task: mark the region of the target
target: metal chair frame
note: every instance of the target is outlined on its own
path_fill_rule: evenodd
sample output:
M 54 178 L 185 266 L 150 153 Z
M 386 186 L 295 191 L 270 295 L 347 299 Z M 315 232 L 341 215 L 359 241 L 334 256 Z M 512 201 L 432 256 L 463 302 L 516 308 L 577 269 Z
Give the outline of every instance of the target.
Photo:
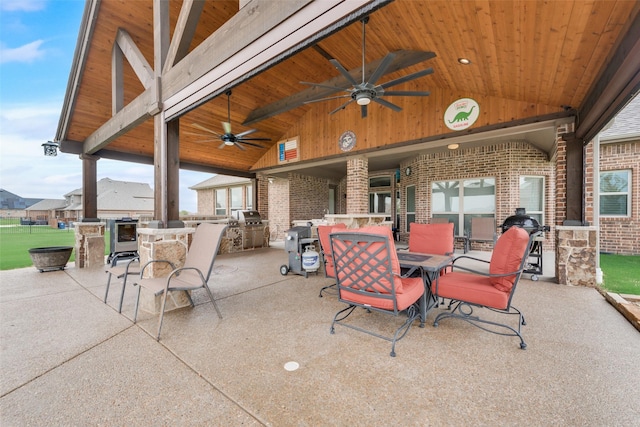
M 535 238 L 540 233 L 534 233 L 529 236 L 529 240 L 526 248 L 522 255 L 522 259 L 519 266 L 518 270 L 502 274 L 489 274 L 455 264 L 464 259 L 490 264 L 488 261 L 473 257 L 464 255 L 457 257 L 451 264 L 453 269 L 459 269 L 477 275 L 488 277 L 504 277 L 515 276 L 514 282 L 509 294 L 507 304 L 505 308 L 500 308 L 483 305 L 470 301 L 459 299 L 452 299 L 447 310 L 453 306 L 452 311 L 445 311 L 439 314 L 434 321 L 434 327 L 438 326 L 440 321 L 446 318 L 452 317 L 461 319 L 485 331 L 499 335 L 506 336 L 517 336 L 520 340 L 520 348 L 524 350 L 527 346 L 521 333 L 521 326 L 525 326 L 526 322 L 524 317 L 520 310 L 510 304 L 511 302 L 519 281 L 524 271 L 529 251 Z M 517 329 L 504 323 L 495 322 L 481 318 L 474 314 L 474 308 L 485 308 L 496 313 L 512 315 L 518 315 L 518 324 Z M 506 333 L 483 325 L 488 325 L 506 329 Z M 435 287 L 435 295 L 438 296 L 439 279 L 437 277 Z
M 113 275 L 118 279 L 123 279 L 123 281 L 118 308 L 118 313 L 122 312 L 123 299 L 128 278 L 129 275 L 138 275 L 140 270 L 139 265 L 139 254 L 132 257 L 130 252 L 117 254 L 112 257 L 110 267 L 105 270 L 108 275 L 104 298 L 104 302 L 106 305 L 112 277 Z M 117 265 L 119 261 L 124 261 L 128 260 L 125 265 Z
M 404 309 L 399 309 L 394 281 L 395 277 L 407 278 L 416 268 L 412 269 L 408 274 L 401 276 L 393 271 L 391 256 L 392 247 L 387 236 L 363 233 L 345 232 L 330 233 L 332 251 L 335 262 L 336 277 L 339 301 L 345 303 L 349 306 L 339 311 L 334 316 L 330 331 L 331 335 L 335 333 L 335 325 L 338 324 L 383 339 L 392 343 L 391 356 L 396 357 L 395 348 L 396 342 L 403 338 L 408 332 L 413 322 L 420 317 L 418 305 L 423 293 L 419 298 Z M 359 306 L 370 312 L 374 311 L 397 317 L 404 310 L 407 314 L 407 319 L 395 332 L 392 337 L 383 335 L 356 325 L 342 322 Z M 392 309 L 376 307 L 375 300 L 379 300 L 382 304 L 391 302 Z M 349 298 L 351 294 L 354 298 L 361 297 L 372 303 L 362 303 Z

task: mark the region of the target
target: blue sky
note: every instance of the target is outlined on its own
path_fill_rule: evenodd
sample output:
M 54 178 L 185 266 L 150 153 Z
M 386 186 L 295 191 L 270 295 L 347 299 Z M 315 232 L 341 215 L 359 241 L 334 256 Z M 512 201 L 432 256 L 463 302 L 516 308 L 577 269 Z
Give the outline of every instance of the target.
M 64 194 L 82 186 L 82 173 L 81 162 L 77 155 L 59 153 L 57 157 L 44 157 L 41 144 L 55 137 L 85 2 L 81 0 L 0 0 L 0 187 L 19 196 L 30 198 L 63 198 Z M 148 183 L 153 186 L 153 166 L 100 159 L 97 164 L 98 179 L 106 177 L 113 179 Z M 196 192 L 187 188 L 206 179 L 213 175 L 187 171 L 180 171 L 180 209 L 196 213 Z

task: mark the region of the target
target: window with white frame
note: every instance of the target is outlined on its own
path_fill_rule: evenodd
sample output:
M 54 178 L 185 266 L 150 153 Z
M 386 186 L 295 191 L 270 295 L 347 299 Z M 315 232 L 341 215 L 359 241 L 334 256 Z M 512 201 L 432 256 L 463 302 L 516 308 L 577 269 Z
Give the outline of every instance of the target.
M 519 207 L 525 208 L 526 214 L 536 219 L 539 224 L 544 224 L 545 188 L 545 180 L 544 176 L 520 176 L 519 183 L 520 202 Z
M 246 197 L 246 209 L 250 211 L 253 207 L 253 188 L 251 185 L 247 185 L 246 187 L 245 185 Z
M 416 202 L 416 189 L 415 185 L 411 185 L 406 187 L 406 231 L 410 233 L 410 223 L 415 222 L 416 216 L 416 208 L 415 210 Z
M 230 187 L 231 213 L 239 210 L 243 210 L 243 187 Z
M 631 170 L 618 170 L 614 171 L 600 171 L 600 215 L 614 217 L 626 217 L 630 216 L 631 210 Z
M 432 182 L 431 188 L 432 204 L 432 218 L 445 218 L 450 222 L 454 223 L 455 234 L 460 236 L 465 235 L 466 231 L 470 230 L 472 217 L 488 217 L 495 218 L 495 178 L 478 178 L 464 180 Z
M 227 215 L 227 189 L 225 188 L 215 189 L 215 194 L 216 198 L 215 205 L 216 206 L 215 213 L 217 215 Z

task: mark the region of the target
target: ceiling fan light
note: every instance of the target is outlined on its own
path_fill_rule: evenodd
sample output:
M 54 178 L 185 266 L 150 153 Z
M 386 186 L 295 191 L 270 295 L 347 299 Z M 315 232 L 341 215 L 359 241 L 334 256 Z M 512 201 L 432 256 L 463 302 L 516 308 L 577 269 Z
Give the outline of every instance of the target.
M 364 105 L 368 105 L 371 101 L 367 93 L 356 94 L 356 100 L 357 104 L 362 106 Z
M 447 148 L 451 150 L 454 150 L 459 148 L 459 144 L 455 143 L 454 143 L 447 145 Z
M 470 59 L 462 57 L 460 58 L 458 58 L 458 62 L 463 65 L 467 65 L 471 64 L 471 63 Z
M 234 142 L 230 140 L 226 140 L 225 139 L 224 144 L 228 146 L 233 146 L 234 144 Z

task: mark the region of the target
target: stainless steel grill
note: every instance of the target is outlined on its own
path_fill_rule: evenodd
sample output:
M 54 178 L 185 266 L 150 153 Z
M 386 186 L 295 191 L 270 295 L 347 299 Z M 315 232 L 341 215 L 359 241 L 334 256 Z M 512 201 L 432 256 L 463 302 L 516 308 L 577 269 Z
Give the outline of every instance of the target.
M 265 226 L 258 211 L 252 210 L 239 210 L 233 212 L 232 215 L 233 219 L 237 221 L 238 226 L 243 232 L 243 248 L 246 249 L 250 248 L 263 247 L 264 243 L 264 232 Z

